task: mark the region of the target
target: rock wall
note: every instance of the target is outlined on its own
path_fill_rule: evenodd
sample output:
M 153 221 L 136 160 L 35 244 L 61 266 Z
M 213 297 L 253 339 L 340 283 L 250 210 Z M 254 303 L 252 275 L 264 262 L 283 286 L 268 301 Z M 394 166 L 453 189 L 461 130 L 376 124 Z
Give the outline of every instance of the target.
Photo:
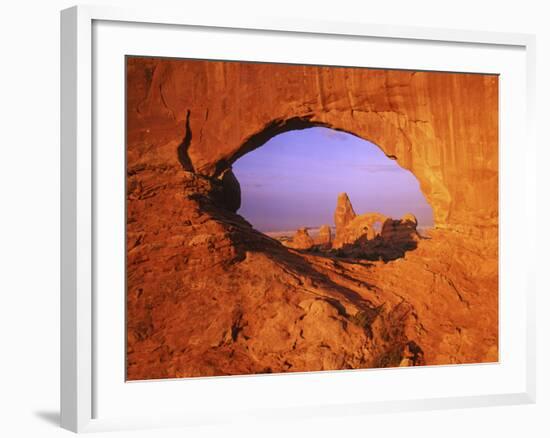
M 171 178 L 162 168 L 182 168 L 207 176 L 219 176 L 239 157 L 262 144 L 275 134 L 291 129 L 320 125 L 348 132 L 374 142 L 390 157 L 396 159 L 401 166 L 413 172 L 433 209 L 436 226 L 479 234 L 483 230 L 496 237 L 498 217 L 498 76 L 490 75 L 377 70 L 362 68 L 336 68 L 229 62 L 187 61 L 147 58 L 129 58 L 127 68 L 128 114 L 128 166 L 138 165 L 149 154 L 159 170 L 158 179 Z

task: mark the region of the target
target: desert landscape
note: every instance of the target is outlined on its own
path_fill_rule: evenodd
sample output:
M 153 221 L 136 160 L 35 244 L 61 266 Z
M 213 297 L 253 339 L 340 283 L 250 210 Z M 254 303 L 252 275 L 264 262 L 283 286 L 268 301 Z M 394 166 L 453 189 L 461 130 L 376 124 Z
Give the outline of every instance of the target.
M 498 76 L 492 75 L 136 57 L 127 57 L 126 221 L 127 273 L 127 380 L 135 380 L 493 362 L 498 362 Z M 271 139 L 286 132 L 323 127 L 373 142 L 387 158 L 413 174 L 433 214 L 433 224 L 424 228 L 412 211 L 395 217 L 379 211 L 357 207 L 358 201 L 343 189 L 326 204 L 332 213 L 329 221 L 263 232 L 240 214 L 244 194 L 233 167 Z

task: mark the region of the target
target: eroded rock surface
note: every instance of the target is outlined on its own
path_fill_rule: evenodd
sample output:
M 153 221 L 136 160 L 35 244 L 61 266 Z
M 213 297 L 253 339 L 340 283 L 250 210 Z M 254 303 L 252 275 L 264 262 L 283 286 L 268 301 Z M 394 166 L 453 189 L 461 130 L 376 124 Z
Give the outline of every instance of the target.
M 235 63 L 127 58 L 127 374 L 129 380 L 214 375 L 498 361 L 498 110 L 498 80 L 497 76 Z M 400 258 L 388 262 L 330 256 L 291 249 L 256 231 L 235 212 L 240 202 L 238 184 L 228 172 L 233 161 L 281 131 L 308 126 L 329 126 L 372 140 L 418 178 L 423 191 L 434 210 L 436 229 Z M 390 236 L 403 235 L 392 224 Z
M 408 214 L 398 220 L 394 220 L 390 218 L 386 219 L 383 224 L 381 234 L 382 239 L 390 244 L 398 246 L 402 246 L 406 249 L 412 249 L 416 247 L 415 242 L 417 242 L 419 238 L 417 230 L 417 221 L 413 214 Z
M 379 213 L 365 213 L 358 216 L 356 216 L 344 226 L 341 227 L 339 232 L 337 232 L 333 245 L 336 249 L 341 248 L 347 245 L 353 245 L 360 243 L 361 239 L 367 240 L 371 240 L 380 235 L 384 224 L 389 217 Z
M 341 193 L 338 198 L 335 214 L 335 219 L 340 218 L 340 226 L 337 230 L 336 236 L 331 248 L 337 250 L 337 255 L 372 260 L 379 260 L 388 261 L 403 257 L 406 251 L 415 249 L 420 238 L 417 228 L 418 222 L 415 216 L 409 213 L 397 220 L 376 212 L 356 215 L 350 200 L 346 193 Z M 354 215 L 349 215 L 347 220 L 342 220 L 343 211 L 351 211 Z
M 320 227 L 318 236 L 315 243 L 321 247 L 323 249 L 331 249 L 332 247 L 332 231 L 330 226 L 325 224 Z
M 338 197 L 337 202 L 336 209 L 334 215 L 334 220 L 336 228 L 336 240 L 338 240 L 340 234 L 344 229 L 356 216 L 355 212 L 347 194 L 348 193 L 340 193 Z
M 418 178 L 422 190 L 433 209 L 436 226 L 459 228 L 470 234 L 480 233 L 481 228 L 496 227 L 498 220 L 498 75 L 460 74 L 355 68 L 335 68 L 274 64 L 180 60 L 130 57 L 127 64 L 128 94 L 128 142 L 132 163 L 145 162 L 162 166 L 177 167 L 209 176 L 218 176 L 238 158 L 280 132 L 312 126 L 324 126 L 348 132 L 371 141 Z
M 286 246 L 296 249 L 300 249 L 305 250 L 311 249 L 315 244 L 314 240 L 310 236 L 306 227 L 298 229 L 290 242 L 286 242 Z

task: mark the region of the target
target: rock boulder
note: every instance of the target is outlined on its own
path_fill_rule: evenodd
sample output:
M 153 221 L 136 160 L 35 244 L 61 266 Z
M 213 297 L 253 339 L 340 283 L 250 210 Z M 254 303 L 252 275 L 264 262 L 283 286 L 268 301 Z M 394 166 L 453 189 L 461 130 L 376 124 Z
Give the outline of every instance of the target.
M 307 230 L 304 226 L 303 228 L 298 229 L 290 242 L 286 242 L 285 245 L 291 248 L 302 250 L 307 250 L 312 248 L 315 244 L 314 240 L 310 236 Z
M 316 244 L 320 246 L 323 249 L 330 249 L 332 246 L 332 231 L 330 226 L 328 225 L 322 225 L 319 230 L 319 234 L 316 240 Z

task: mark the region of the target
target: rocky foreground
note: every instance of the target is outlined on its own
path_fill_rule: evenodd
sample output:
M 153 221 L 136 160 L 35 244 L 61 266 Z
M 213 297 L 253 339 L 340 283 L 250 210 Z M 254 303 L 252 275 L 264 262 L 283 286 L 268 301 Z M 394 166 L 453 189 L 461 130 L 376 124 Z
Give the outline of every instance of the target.
M 496 272 L 484 262 L 484 254 L 490 250 L 482 241 L 469 239 L 466 246 L 462 234 L 434 229 L 428 238 L 416 240 L 414 249 L 391 261 L 372 261 L 346 254 L 307 251 L 289 248 L 255 230 L 240 216 L 212 202 L 219 187 L 208 179 L 184 172 L 179 184 L 161 188 L 130 183 L 128 220 L 132 230 L 128 235 L 128 379 L 141 379 L 362 368 L 485 362 L 498 360 Z M 145 168 L 137 169 L 129 181 L 146 181 L 155 174 Z M 139 223 L 147 223 L 158 231 L 154 238 L 138 228 Z M 179 218 L 174 225 L 162 221 L 163 217 Z M 151 199 L 155 200 L 156 209 L 147 208 Z M 348 226 L 360 216 L 349 217 Z M 190 191 L 196 194 L 191 197 L 184 195 Z

